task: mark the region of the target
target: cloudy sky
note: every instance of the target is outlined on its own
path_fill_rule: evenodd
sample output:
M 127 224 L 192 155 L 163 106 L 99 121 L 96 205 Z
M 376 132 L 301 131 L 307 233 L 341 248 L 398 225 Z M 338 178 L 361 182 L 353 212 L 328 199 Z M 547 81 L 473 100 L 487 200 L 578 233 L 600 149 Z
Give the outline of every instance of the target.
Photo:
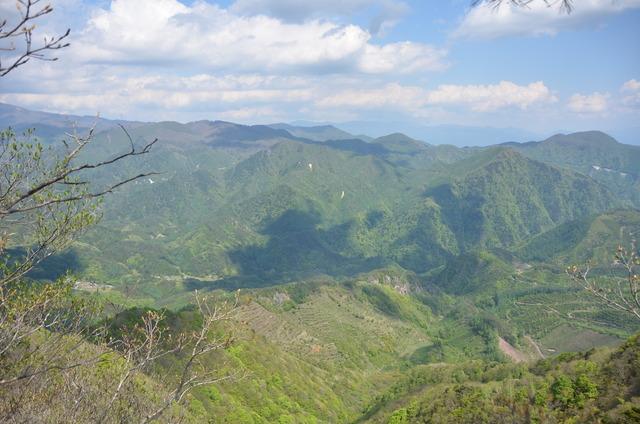
M 55 34 L 71 27 L 70 47 L 60 52 L 58 62 L 32 62 L 0 80 L 0 102 L 48 111 L 150 121 L 216 119 L 247 123 L 267 123 L 284 121 L 345 122 L 352 121 L 388 123 L 390 131 L 404 122 L 428 125 L 446 124 L 519 128 L 538 133 L 587 129 L 638 130 L 640 118 L 640 0 L 574 0 L 575 10 L 569 15 L 535 0 L 526 9 L 470 7 L 470 0 L 223 0 L 52 0 L 55 11 L 40 21 L 39 34 Z M 0 16 L 15 17 L 15 0 L 0 0 Z

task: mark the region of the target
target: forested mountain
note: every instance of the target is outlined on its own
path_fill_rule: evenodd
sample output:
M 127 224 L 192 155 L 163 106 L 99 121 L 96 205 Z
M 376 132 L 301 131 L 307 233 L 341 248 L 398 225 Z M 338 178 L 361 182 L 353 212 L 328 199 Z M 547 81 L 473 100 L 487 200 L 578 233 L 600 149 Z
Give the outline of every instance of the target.
M 52 280 L 70 270 L 79 277 L 76 293 L 112 308 L 114 326 L 134 326 L 151 307 L 165 312 L 167 325 L 178 332 L 198 325 L 189 301 L 195 289 L 226 300 L 231 290 L 242 289 L 236 317 L 226 325 L 239 337 L 230 348 L 206 358 L 204 369 L 244 369 L 250 372 L 242 384 L 223 383 L 197 388 L 180 414 L 193 423 L 217 416 L 221 422 L 462 422 L 492 422 L 509 414 L 516 423 L 535 418 L 551 423 L 566 419 L 635 417 L 637 401 L 637 374 L 625 364 L 637 352 L 637 337 L 616 348 L 639 328 L 621 312 L 609 310 L 569 280 L 563 270 L 570 265 L 593 261 L 595 268 L 609 266 L 618 244 L 628 245 L 640 231 L 639 150 L 597 132 L 558 135 L 541 142 L 468 148 L 430 144 L 399 133 L 377 138 L 352 135 L 333 127 L 299 127 L 283 124 L 249 126 L 220 121 L 138 123 L 101 121 L 97 133 L 81 160 L 92 161 L 127 151 L 131 140 L 138 144 L 158 138 L 152 152 L 96 176 L 99 187 L 140 172 L 157 172 L 118 189 L 101 206 L 102 219 L 64 252 L 45 260 L 29 276 L 35 281 Z M 68 117 L 27 112 L 2 105 L 0 122 L 21 129 L 36 126 L 36 134 L 53 149 L 68 128 Z M 184 359 L 175 354 L 158 366 L 168 373 Z M 556 389 L 562 384 L 571 386 L 572 396 L 561 398 Z M 601 347 L 583 356 L 558 354 Z M 163 390 L 156 371 L 145 376 Z M 139 402 L 154 402 L 153 396 L 142 390 Z M 452 409 L 460 421 L 442 418 Z
M 532 142 L 520 144 L 505 144 L 534 159 L 541 160 L 561 166 L 567 167 L 589 176 L 607 186 L 620 196 L 630 200 L 637 206 L 640 201 L 638 194 L 640 190 L 640 146 L 621 144 L 608 135 L 598 131 L 590 131 L 565 135 L 559 134 L 540 142 Z
M 169 276 L 184 280 L 185 276 L 226 281 L 247 280 L 239 284 L 270 285 L 318 275 L 345 277 L 395 264 L 414 272 L 422 273 L 437 268 L 459 254 L 476 249 L 511 248 L 562 223 L 603 212 L 611 208 L 632 206 L 594 179 L 557 163 L 551 164 L 525 156 L 512 147 L 461 149 L 450 146 L 432 146 L 397 133 L 368 142 L 360 139 L 312 140 L 295 136 L 283 129 L 205 121 L 186 124 L 170 123 L 144 124 L 128 130 L 135 141 L 159 138 L 158 152 L 119 171 L 123 174 L 141 167 L 161 173 L 123 189 L 106 204 L 102 224 L 90 232 L 67 256 L 74 256 L 80 275 L 99 281 L 113 283 L 135 280 L 144 283 Z M 105 155 L 126 148 L 126 136 L 119 127 L 98 134 L 92 155 Z

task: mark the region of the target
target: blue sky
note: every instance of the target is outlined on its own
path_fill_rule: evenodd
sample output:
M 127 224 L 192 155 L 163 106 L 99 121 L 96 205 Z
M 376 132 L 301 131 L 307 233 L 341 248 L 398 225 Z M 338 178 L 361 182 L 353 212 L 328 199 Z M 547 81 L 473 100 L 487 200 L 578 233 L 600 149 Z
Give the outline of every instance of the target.
M 520 128 L 534 134 L 591 129 L 600 129 L 623 135 L 626 142 L 638 137 L 640 99 L 640 0 L 577 0 L 570 16 L 545 6 L 543 0 L 534 0 L 528 9 L 470 7 L 470 1 L 346 0 L 301 1 L 297 0 L 227 0 L 223 1 L 133 0 L 53 0 L 54 12 L 42 20 L 40 32 L 52 34 L 71 26 L 71 47 L 61 52 L 59 62 L 32 62 L 1 81 L 0 101 L 40 110 L 140 120 L 175 120 L 220 119 L 246 123 L 267 123 L 279 121 L 352 122 L 375 122 L 380 131 L 399 131 L 404 126 L 458 125 Z M 13 0 L 0 0 L 0 14 L 12 16 Z

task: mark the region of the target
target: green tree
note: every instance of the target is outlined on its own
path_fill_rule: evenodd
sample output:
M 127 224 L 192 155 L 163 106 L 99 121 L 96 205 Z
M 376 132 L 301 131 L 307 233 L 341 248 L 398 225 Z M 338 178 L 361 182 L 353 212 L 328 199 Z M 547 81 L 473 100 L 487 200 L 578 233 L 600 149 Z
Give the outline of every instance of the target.
M 409 422 L 408 412 L 406 408 L 402 408 L 393 412 L 393 413 L 389 418 L 388 424 L 405 424 Z
M 572 380 L 568 376 L 564 375 L 560 375 L 554 382 L 551 387 L 551 392 L 553 396 L 554 401 L 563 407 L 568 407 L 573 403 L 574 399 L 574 388 Z
M 581 374 L 574 380 L 575 396 L 575 402 L 578 407 L 583 407 L 586 401 L 597 398 L 598 392 L 597 384 L 592 381 L 586 374 Z

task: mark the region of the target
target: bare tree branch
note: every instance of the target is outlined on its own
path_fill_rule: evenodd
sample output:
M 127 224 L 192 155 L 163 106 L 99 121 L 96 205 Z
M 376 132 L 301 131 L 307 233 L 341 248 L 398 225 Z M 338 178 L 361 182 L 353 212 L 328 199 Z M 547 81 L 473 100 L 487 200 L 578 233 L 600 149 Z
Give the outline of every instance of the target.
M 119 182 L 103 190 L 96 193 L 87 193 L 75 196 L 63 197 L 33 205 L 22 209 L 18 205 L 28 199 L 32 199 L 38 193 L 58 183 L 70 185 L 83 185 L 76 183 L 66 181 L 66 179 L 73 175 L 86 170 L 93 170 L 116 163 L 126 158 L 136 156 L 147 154 L 158 140 L 157 138 L 146 144 L 140 149 L 136 148 L 131 137 L 124 126 L 120 125 L 130 142 L 131 147 L 129 151 L 118 155 L 110 159 L 95 163 L 90 164 L 86 163 L 72 167 L 64 167 L 57 172 L 37 184 L 37 185 L 15 197 L 12 202 L 6 205 L 1 205 L 0 216 L 24 212 L 44 207 L 53 203 L 63 203 L 99 197 L 112 192 L 114 189 L 134 180 L 148 176 L 158 174 L 156 173 L 143 173 Z M 70 165 L 72 160 L 76 158 L 81 151 L 93 140 L 93 127 L 89 132 L 88 136 L 83 138 L 76 136 L 72 136 L 77 145 L 77 147 L 68 153 L 60 162 L 64 165 Z
M 614 264 L 622 268 L 625 274 L 624 278 L 615 277 L 599 278 L 589 276 L 592 267 L 588 263 L 582 267 L 575 266 L 569 267 L 566 271 L 571 279 L 605 305 L 616 310 L 628 313 L 640 320 L 640 259 L 635 240 L 633 240 L 629 249 L 619 246 L 616 252 Z
M 573 11 L 573 0 L 474 0 L 471 4 L 475 7 L 485 5 L 495 8 L 498 8 L 505 4 L 506 4 L 516 7 L 528 8 L 531 4 L 538 2 L 543 3 L 548 7 L 558 7 L 561 12 L 570 13 Z
M 10 43 L 6 46 L 1 46 L 0 51 L 18 53 L 4 61 L 0 56 L 0 77 L 4 77 L 10 72 L 27 63 L 30 59 L 34 59 L 48 61 L 56 61 L 58 57 L 51 57 L 46 54 L 52 51 L 62 49 L 71 45 L 64 40 L 70 35 L 70 29 L 67 29 L 65 33 L 61 35 L 43 38 L 43 43 L 37 47 L 33 45 L 33 34 L 36 27 L 33 21 L 52 12 L 53 8 L 50 4 L 46 4 L 40 8 L 36 7 L 42 0 L 17 0 L 17 6 L 20 16 L 15 24 L 10 25 L 6 18 L 0 22 L 0 42 L 5 40 Z M 19 51 L 13 40 L 20 37 L 24 38 L 23 47 Z

